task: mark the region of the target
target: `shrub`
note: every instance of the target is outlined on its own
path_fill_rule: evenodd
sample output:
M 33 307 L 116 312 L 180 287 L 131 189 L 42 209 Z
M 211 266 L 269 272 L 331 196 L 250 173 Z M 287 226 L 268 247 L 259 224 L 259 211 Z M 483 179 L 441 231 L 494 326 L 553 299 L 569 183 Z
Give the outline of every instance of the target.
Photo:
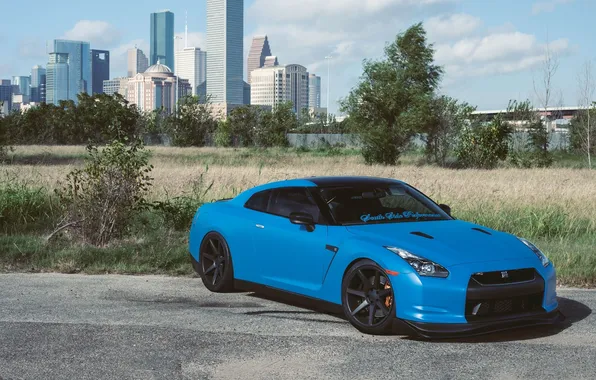
M 64 208 L 68 225 L 76 227 L 84 241 L 100 246 L 105 245 L 113 239 L 122 236 L 126 230 L 128 221 L 133 214 L 146 206 L 145 195 L 151 185 L 152 178 L 148 176 L 153 167 L 148 164 L 149 155 L 140 141 L 135 141 L 131 146 L 119 141 L 115 141 L 100 150 L 95 146 L 87 147 L 88 156 L 84 168 L 75 170 L 67 175 L 66 183 L 62 189 L 56 191 Z
M 471 168 L 492 169 L 496 167 L 499 161 L 506 159 L 509 151 L 508 141 L 511 134 L 511 128 L 508 123 L 503 122 L 500 117 L 496 117 L 490 124 L 464 128 L 462 132 L 455 152 L 459 165 L 466 168 Z

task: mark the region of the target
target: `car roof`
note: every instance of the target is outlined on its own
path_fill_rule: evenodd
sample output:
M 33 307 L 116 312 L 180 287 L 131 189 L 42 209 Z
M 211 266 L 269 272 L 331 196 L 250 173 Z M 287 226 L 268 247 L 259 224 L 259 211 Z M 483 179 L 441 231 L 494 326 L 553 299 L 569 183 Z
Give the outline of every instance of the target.
M 367 186 L 385 186 L 393 184 L 393 185 L 398 184 L 403 182 L 394 179 L 374 177 L 364 176 L 328 176 L 315 177 L 306 178 L 304 179 L 314 183 L 318 187 L 336 187 Z
M 291 179 L 273 182 L 254 187 L 238 195 L 233 201 L 244 204 L 254 194 L 263 191 L 280 188 L 293 187 L 341 187 L 364 186 L 385 186 L 389 185 L 402 184 L 403 182 L 393 179 L 375 177 L 359 176 L 316 176 L 312 177 L 297 179 Z

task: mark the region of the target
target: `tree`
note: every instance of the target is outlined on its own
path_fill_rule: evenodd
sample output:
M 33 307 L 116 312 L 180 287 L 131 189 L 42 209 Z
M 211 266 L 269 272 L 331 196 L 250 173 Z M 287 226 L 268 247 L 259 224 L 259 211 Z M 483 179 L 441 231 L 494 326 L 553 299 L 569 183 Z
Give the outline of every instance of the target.
M 256 132 L 260 126 L 262 109 L 258 106 L 254 106 L 246 105 L 248 106 L 239 107 L 232 110 L 227 120 L 230 125 L 230 132 L 234 140 L 236 140 L 234 145 L 246 147 L 254 145 L 254 137 Z
M 579 92 L 579 99 L 580 111 L 577 116 L 571 123 L 571 144 L 578 150 L 585 154 L 587 158 L 589 168 L 592 169 L 592 154 L 596 153 L 596 123 L 594 117 L 596 114 L 594 99 L 594 93 L 596 89 L 596 83 L 593 74 L 593 69 L 591 61 L 586 61 L 581 72 L 578 76 Z
M 472 113 L 476 108 L 465 102 L 461 103 L 457 100 L 447 96 L 441 96 L 433 99 L 430 104 L 431 109 L 426 111 L 427 121 L 422 138 L 426 142 L 425 154 L 427 161 L 433 163 L 443 166 L 446 165 L 448 154 L 454 150 L 457 144 L 458 138 L 461 131 L 468 123 Z
M 432 45 L 427 44 L 425 31 L 421 23 L 411 27 L 405 32 L 397 36 L 395 41 L 385 47 L 385 57 L 377 61 L 366 60 L 363 64 L 363 73 L 358 84 L 341 103 L 341 109 L 350 115 L 351 122 L 359 134 L 363 145 L 362 152 L 365 160 L 368 164 L 377 163 L 392 165 L 396 163 L 399 157 L 421 126 L 414 116 L 416 108 L 427 106 L 432 98 L 432 94 L 439 84 L 443 71 L 441 67 L 434 64 L 433 59 L 434 51 Z
M 211 112 L 211 107 L 209 103 L 200 103 L 200 99 L 195 96 L 188 96 L 179 100 L 179 110 L 177 115 L 173 116 L 169 119 L 169 128 L 171 132 L 174 145 L 179 146 L 204 146 L 208 135 L 216 131 L 217 123 Z
M 254 138 L 255 145 L 259 147 L 288 146 L 287 133 L 291 130 L 298 128 L 298 120 L 293 110 L 293 106 L 291 102 L 288 102 L 276 105 L 272 112 L 263 112 L 261 119 L 261 124 L 259 128 L 257 128 Z

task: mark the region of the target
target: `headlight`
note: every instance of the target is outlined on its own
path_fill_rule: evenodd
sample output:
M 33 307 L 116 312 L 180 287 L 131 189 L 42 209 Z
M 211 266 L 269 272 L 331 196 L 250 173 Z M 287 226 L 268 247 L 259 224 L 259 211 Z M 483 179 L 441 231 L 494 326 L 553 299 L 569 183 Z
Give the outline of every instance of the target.
M 411 265 L 415 269 L 418 274 L 422 276 L 435 277 L 445 278 L 449 276 L 449 271 L 440 265 L 424 258 L 415 255 L 405 250 L 399 248 L 387 246 L 385 248 L 394 253 L 398 255 Z
M 548 267 L 550 263 L 550 260 L 533 244 L 527 240 L 523 238 L 517 238 L 534 252 L 541 262 L 544 267 Z

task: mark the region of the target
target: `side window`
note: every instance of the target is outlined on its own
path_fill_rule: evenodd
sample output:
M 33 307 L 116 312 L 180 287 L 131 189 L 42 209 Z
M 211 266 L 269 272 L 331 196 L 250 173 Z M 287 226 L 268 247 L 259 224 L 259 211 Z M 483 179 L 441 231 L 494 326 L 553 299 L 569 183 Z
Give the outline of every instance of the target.
M 245 207 L 256 211 L 265 212 L 267 211 L 267 207 L 271 191 L 263 191 L 253 195 L 250 199 L 246 202 Z
M 313 216 L 315 223 L 318 223 L 320 218 L 320 212 L 319 208 L 306 189 L 302 188 L 286 188 L 276 190 L 272 195 L 271 201 L 269 205 L 268 212 L 272 214 L 287 217 L 294 212 L 300 212 L 307 213 Z

